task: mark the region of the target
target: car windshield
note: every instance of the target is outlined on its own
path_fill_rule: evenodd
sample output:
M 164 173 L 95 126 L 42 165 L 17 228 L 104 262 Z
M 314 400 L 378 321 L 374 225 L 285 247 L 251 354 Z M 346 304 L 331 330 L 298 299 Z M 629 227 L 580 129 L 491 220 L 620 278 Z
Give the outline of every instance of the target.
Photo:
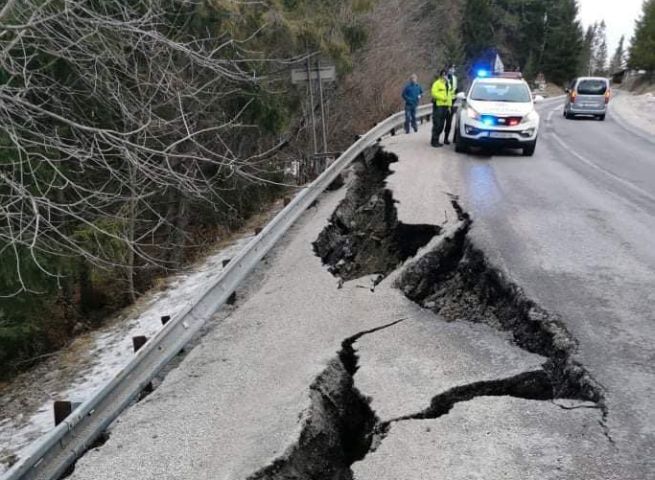
M 605 95 L 607 88 L 607 82 L 603 80 L 599 79 L 597 80 L 582 80 L 578 85 L 577 90 L 580 95 Z
M 526 85 L 519 83 L 506 83 L 500 82 L 496 83 L 490 82 L 480 82 L 475 84 L 471 96 L 472 100 L 481 101 L 512 102 L 526 103 L 531 101 L 531 95 L 529 90 Z

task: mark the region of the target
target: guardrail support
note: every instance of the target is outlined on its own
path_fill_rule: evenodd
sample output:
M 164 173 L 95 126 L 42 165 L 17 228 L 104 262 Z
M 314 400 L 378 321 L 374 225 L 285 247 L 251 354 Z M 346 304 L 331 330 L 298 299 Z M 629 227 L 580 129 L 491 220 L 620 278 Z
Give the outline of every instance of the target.
M 259 235 L 262 232 L 263 228 L 261 227 L 256 227 L 255 230 L 255 235 Z
M 55 401 L 53 405 L 54 415 L 54 422 L 55 426 L 56 426 L 63 422 L 81 403 L 80 402 L 62 401 Z
M 234 305 L 235 304 L 237 299 L 237 295 L 236 292 L 233 292 L 226 301 L 226 304 L 230 305 Z
M 225 268 L 231 261 L 231 259 L 224 259 L 222 262 L 222 267 Z
M 146 343 L 148 339 L 146 336 L 134 336 L 132 340 L 134 351 L 134 353 L 138 352 Z M 155 390 L 151 381 L 144 388 L 142 392 L 146 394 L 151 393 Z
M 165 325 L 170 321 L 171 317 L 170 315 L 163 315 L 165 316 L 161 316 L 160 320 L 161 320 L 162 325 Z

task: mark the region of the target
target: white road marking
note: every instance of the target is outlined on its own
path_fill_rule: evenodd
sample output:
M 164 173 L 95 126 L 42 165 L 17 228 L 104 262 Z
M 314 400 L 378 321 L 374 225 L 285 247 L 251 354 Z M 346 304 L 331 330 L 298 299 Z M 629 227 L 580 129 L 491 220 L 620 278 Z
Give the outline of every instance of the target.
M 569 145 L 561 139 L 553 129 L 552 138 L 555 140 L 564 148 L 575 157 L 589 166 L 601 172 L 607 176 L 617 181 L 630 189 L 651 200 L 651 201 L 655 202 L 655 197 L 648 192 L 638 186 L 627 180 L 605 169 L 578 153 Z

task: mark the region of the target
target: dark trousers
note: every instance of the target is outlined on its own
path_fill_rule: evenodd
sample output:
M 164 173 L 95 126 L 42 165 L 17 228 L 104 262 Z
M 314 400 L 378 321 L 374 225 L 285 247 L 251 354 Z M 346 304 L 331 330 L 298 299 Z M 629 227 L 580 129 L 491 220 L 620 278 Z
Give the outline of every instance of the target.
M 448 107 L 442 106 L 436 106 L 436 103 L 433 103 L 433 118 L 432 135 L 431 144 L 436 145 L 440 143 L 439 138 L 444 129 L 448 110 Z
M 405 105 L 405 121 L 404 125 L 405 133 L 410 133 L 410 126 L 415 132 L 418 130 L 416 116 L 417 106 L 413 106 Z
M 457 107 L 453 107 L 449 109 L 448 108 L 447 116 L 445 121 L 444 140 L 447 141 L 449 140 L 452 124 L 453 119 L 457 112 Z

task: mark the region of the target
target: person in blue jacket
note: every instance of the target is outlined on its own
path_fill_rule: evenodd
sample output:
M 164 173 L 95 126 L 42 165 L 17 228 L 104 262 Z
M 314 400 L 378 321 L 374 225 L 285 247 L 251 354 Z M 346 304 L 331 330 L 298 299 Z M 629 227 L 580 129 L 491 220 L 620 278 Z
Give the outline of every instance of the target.
M 416 113 L 418 105 L 423 94 L 422 87 L 417 83 L 417 74 L 412 74 L 408 82 L 405 86 L 402 93 L 402 97 L 405 102 L 405 122 L 404 126 L 406 134 L 410 133 L 410 125 L 416 133 L 418 130 L 416 118 Z

